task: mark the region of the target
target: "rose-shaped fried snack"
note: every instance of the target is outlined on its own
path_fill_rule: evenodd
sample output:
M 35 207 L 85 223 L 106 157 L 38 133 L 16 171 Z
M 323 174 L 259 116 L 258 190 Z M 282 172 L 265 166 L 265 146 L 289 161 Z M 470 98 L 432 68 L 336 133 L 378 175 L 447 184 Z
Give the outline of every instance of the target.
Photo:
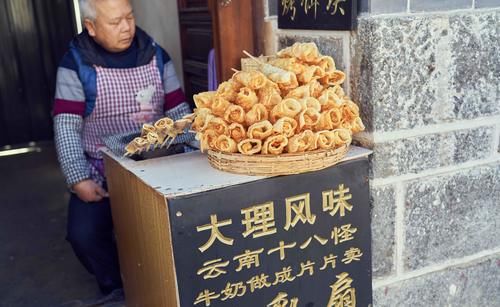
M 338 96 L 334 88 L 330 88 L 326 90 L 322 92 L 322 94 L 318 99 L 319 102 L 321 106 L 321 110 L 324 111 L 329 110 L 335 108 L 340 108 L 342 103 L 342 99 Z
M 144 138 L 140 137 L 136 137 L 125 147 L 126 153 L 125 155 L 132 155 L 141 153 L 143 151 L 147 150 L 150 145 L 148 141 Z
M 169 118 L 162 118 L 155 122 L 154 125 L 157 135 L 158 135 L 159 143 L 162 144 L 165 139 L 168 135 L 173 129 L 175 124 L 173 120 Z
M 249 126 L 253 125 L 253 124 L 264 120 L 268 120 L 268 112 L 266 108 L 263 104 L 255 104 L 250 111 L 245 114 L 245 122 L 247 126 Z
M 221 118 L 217 117 L 212 117 L 209 122 L 206 129 L 215 131 L 218 135 L 228 135 L 228 126 L 226 122 Z
M 302 130 L 309 129 L 313 129 L 319 121 L 320 117 L 320 114 L 316 109 L 312 108 L 308 108 L 299 113 L 298 118 L 298 127 L 299 131 Z
M 262 141 L 259 139 L 246 139 L 241 141 L 240 141 L 237 146 L 240 153 L 246 155 L 251 155 L 256 154 L 261 152 L 262 146 Z
M 365 127 L 360 117 L 356 117 L 351 125 L 351 129 L 352 133 L 357 133 L 365 130 Z
M 269 154 L 278 155 L 282 153 L 288 144 L 288 139 L 286 136 L 282 135 L 274 135 L 267 138 L 262 146 L 262 154 Z
M 203 133 L 197 133 L 196 135 L 196 139 L 200 141 L 200 148 L 201 152 L 205 152 L 207 150 L 212 149 L 216 149 L 216 143 L 215 143 L 219 135 L 216 131 L 210 129 L 206 129 Z
M 334 70 L 334 71 L 326 73 L 321 79 L 320 77 L 320 82 L 323 84 L 332 86 L 339 85 L 343 83 L 344 83 L 346 77 L 344 72 L 343 72 L 339 70 Z
M 302 110 L 304 110 L 308 108 L 311 108 L 319 112 L 321 111 L 321 106 L 320 102 L 316 99 L 312 97 L 306 97 L 308 98 L 300 99 L 299 102 L 300 102 L 302 106 Z
M 336 68 L 336 67 L 334 59 L 330 56 L 327 56 L 323 55 L 325 56 L 320 56 L 315 62 L 314 60 L 314 64 L 320 67 L 326 72 L 331 72 L 337 69 Z
M 284 135 L 288 137 L 292 137 L 295 133 L 297 130 L 298 124 L 296 120 L 292 118 L 288 117 L 283 117 L 279 119 L 278 119 L 274 125 L 273 126 L 273 134 L 280 134 Z
M 143 124 L 141 135 L 141 137 L 146 137 L 149 132 L 156 132 L 156 127 L 150 124 Z
M 260 68 L 263 73 L 273 82 L 277 84 L 281 90 L 290 90 L 299 86 L 296 75 L 293 72 L 287 71 L 269 64 L 262 64 Z
M 310 92 L 310 88 L 309 85 L 302 85 L 288 92 L 285 98 L 293 98 L 298 100 L 301 99 L 306 98 L 311 96 Z
M 195 117 L 193 123 L 191 127 L 194 131 L 200 132 L 204 131 L 207 127 L 209 122 L 214 116 L 209 108 L 202 108 L 200 109 L 196 109 L 195 112 Z
M 229 153 L 235 153 L 238 151 L 237 144 L 233 139 L 225 135 L 221 135 L 219 136 L 218 136 L 215 142 L 215 146 L 218 151 Z
M 291 98 L 288 98 L 283 100 L 277 105 L 272 109 L 270 118 L 272 122 L 276 122 L 279 118 L 285 117 L 289 117 L 293 118 L 297 115 L 302 111 L 302 106 L 300 102 L 295 99 Z
M 334 135 L 336 147 L 339 147 L 343 145 L 349 145 L 352 141 L 352 137 L 351 132 L 347 129 L 336 129 L 332 131 Z
M 341 123 L 342 119 L 342 114 L 340 110 L 340 109 L 335 108 L 322 112 L 321 114 L 318 122 L 316 125 L 314 130 L 318 131 L 323 130 L 331 130 L 339 127 Z
M 241 71 L 237 72 L 232 76 L 232 80 L 239 83 L 245 87 L 247 87 L 253 90 L 256 90 L 261 88 L 265 86 L 267 82 L 267 80 L 266 76 L 262 73 L 258 71 Z
M 289 47 L 283 49 L 277 53 L 278 57 L 283 58 L 289 58 L 293 57 L 297 58 L 302 61 L 313 63 L 318 59 L 320 55 L 316 44 L 311 42 L 312 43 L 296 43 Z
M 266 120 L 254 124 L 248 128 L 247 134 L 248 138 L 253 139 L 258 139 L 263 140 L 272 134 L 273 126 L 268 120 Z
M 229 123 L 237 123 L 241 124 L 245 122 L 245 113 L 244 109 L 240 106 L 231 104 L 232 105 L 229 105 L 225 112 L 224 116 L 224 120 Z
M 335 148 L 336 144 L 336 134 L 332 131 L 328 130 L 324 130 L 316 133 L 317 137 L 317 142 L 318 148 L 323 149 L 330 149 Z
M 216 92 L 216 96 L 222 97 L 223 98 L 230 102 L 233 102 L 236 98 L 236 96 L 241 86 L 233 81 L 229 80 L 229 81 L 222 82 L 218 87 L 217 91 Z
M 316 135 L 310 130 L 306 130 L 301 133 L 290 138 L 289 139 L 287 147 L 287 152 L 292 153 L 303 152 L 313 150 L 315 150 L 317 146 L 316 143 Z
M 242 87 L 236 97 L 235 103 L 240 106 L 247 112 L 252 108 L 252 106 L 258 102 L 258 98 L 255 92 L 251 89 L 247 87 Z
M 267 62 L 269 63 L 269 64 L 282 69 L 285 70 L 290 71 L 297 75 L 303 72 L 305 67 L 303 64 L 298 63 L 297 59 L 295 58 L 276 58 L 278 59 L 273 59 Z
M 319 81 L 315 80 L 313 80 L 308 84 L 309 88 L 310 96 L 316 98 L 316 99 L 320 97 L 324 90 L 324 88 Z
M 359 107 L 353 102 L 349 100 L 344 100 L 342 103 L 340 108 L 342 112 L 343 120 L 348 121 L 352 121 L 356 118 L 359 117 Z
M 213 99 L 215 95 L 215 91 L 210 91 L 206 92 L 202 92 L 198 94 L 193 95 L 193 99 L 195 104 L 197 108 L 210 108 L 212 104 Z
M 216 95 L 213 100 L 213 102 L 211 108 L 213 114 L 220 117 L 224 117 L 224 115 L 226 111 L 230 104 L 230 102 L 223 97 L 219 96 Z
M 302 84 L 307 84 L 313 80 L 322 78 L 326 75 L 324 70 L 323 70 L 318 66 L 306 66 L 303 72 L 302 73 L 297 75 L 297 80 Z
M 155 148 L 163 143 L 164 139 L 157 134 L 159 133 L 153 132 L 149 132 L 146 137 L 147 140 L 149 144 Z
M 244 127 L 243 126 L 243 125 L 237 123 L 233 123 L 229 125 L 228 129 L 228 133 L 230 137 L 238 143 L 244 139 L 246 138 L 246 132 Z
M 279 89 L 275 88 L 271 86 L 266 86 L 258 90 L 258 102 L 262 104 L 270 111 L 271 111 L 273 107 L 282 101 L 282 98 Z
M 310 130 L 305 130 L 301 133 L 302 139 L 308 146 L 307 145 L 307 150 L 309 151 L 315 150 L 318 148 L 317 141 L 317 134 Z

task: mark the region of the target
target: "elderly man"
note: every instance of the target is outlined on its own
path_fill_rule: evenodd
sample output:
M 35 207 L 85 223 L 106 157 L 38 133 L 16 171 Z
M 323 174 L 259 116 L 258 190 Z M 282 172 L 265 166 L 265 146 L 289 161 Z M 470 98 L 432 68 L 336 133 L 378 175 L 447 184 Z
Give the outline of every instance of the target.
M 105 294 L 122 287 L 109 203 L 104 174 L 102 157 L 100 151 L 103 136 L 131 131 L 138 131 L 144 122 L 152 122 L 164 116 L 177 119 L 191 112 L 176 77 L 173 65 L 167 53 L 143 31 L 136 27 L 132 7 L 128 0 L 81 0 L 80 5 L 86 30 L 73 40 L 58 69 L 56 94 L 54 108 L 54 126 L 56 147 L 61 167 L 72 193 L 69 203 L 67 239 L 71 244 L 77 257 L 89 272 L 95 275 L 101 291 Z

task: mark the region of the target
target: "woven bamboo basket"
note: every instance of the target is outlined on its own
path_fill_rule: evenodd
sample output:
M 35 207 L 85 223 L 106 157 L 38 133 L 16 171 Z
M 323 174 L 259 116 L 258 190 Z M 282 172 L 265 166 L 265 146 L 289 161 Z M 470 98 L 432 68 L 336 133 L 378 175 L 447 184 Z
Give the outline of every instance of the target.
M 348 151 L 350 145 L 345 145 L 335 149 L 319 150 L 302 153 L 275 155 L 252 155 L 250 156 L 239 154 L 224 153 L 210 150 L 208 152 L 208 160 L 213 167 L 220 170 L 232 173 L 249 175 L 266 176 L 286 175 L 295 174 L 320 170 L 335 165 L 343 159 Z

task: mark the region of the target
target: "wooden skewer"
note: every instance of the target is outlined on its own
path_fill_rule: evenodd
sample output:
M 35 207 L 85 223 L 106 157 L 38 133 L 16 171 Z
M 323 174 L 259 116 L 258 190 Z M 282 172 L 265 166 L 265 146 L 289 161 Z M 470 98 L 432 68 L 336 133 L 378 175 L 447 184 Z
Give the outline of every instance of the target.
M 234 72 L 238 72 L 240 71 L 234 68 L 232 68 L 230 69 Z
M 260 60 L 255 57 L 251 54 L 245 50 L 243 50 L 243 53 L 249 57 L 254 61 L 260 65 L 264 64 L 266 63 L 264 63 Z

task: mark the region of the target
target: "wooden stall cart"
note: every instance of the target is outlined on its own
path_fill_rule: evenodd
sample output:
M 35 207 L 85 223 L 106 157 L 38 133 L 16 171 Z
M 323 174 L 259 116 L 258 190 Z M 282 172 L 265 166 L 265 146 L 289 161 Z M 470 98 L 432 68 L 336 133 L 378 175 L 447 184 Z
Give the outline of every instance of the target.
M 218 171 L 210 166 L 205 155 L 195 152 L 137 162 L 105 152 L 105 161 L 114 223 L 127 306 L 283 306 L 334 306 L 340 301 L 349 306 L 368 306 L 372 300 L 371 280 L 370 217 L 368 186 L 368 150 L 353 146 L 344 161 L 335 166 L 319 171 L 287 176 L 263 177 L 237 175 Z

